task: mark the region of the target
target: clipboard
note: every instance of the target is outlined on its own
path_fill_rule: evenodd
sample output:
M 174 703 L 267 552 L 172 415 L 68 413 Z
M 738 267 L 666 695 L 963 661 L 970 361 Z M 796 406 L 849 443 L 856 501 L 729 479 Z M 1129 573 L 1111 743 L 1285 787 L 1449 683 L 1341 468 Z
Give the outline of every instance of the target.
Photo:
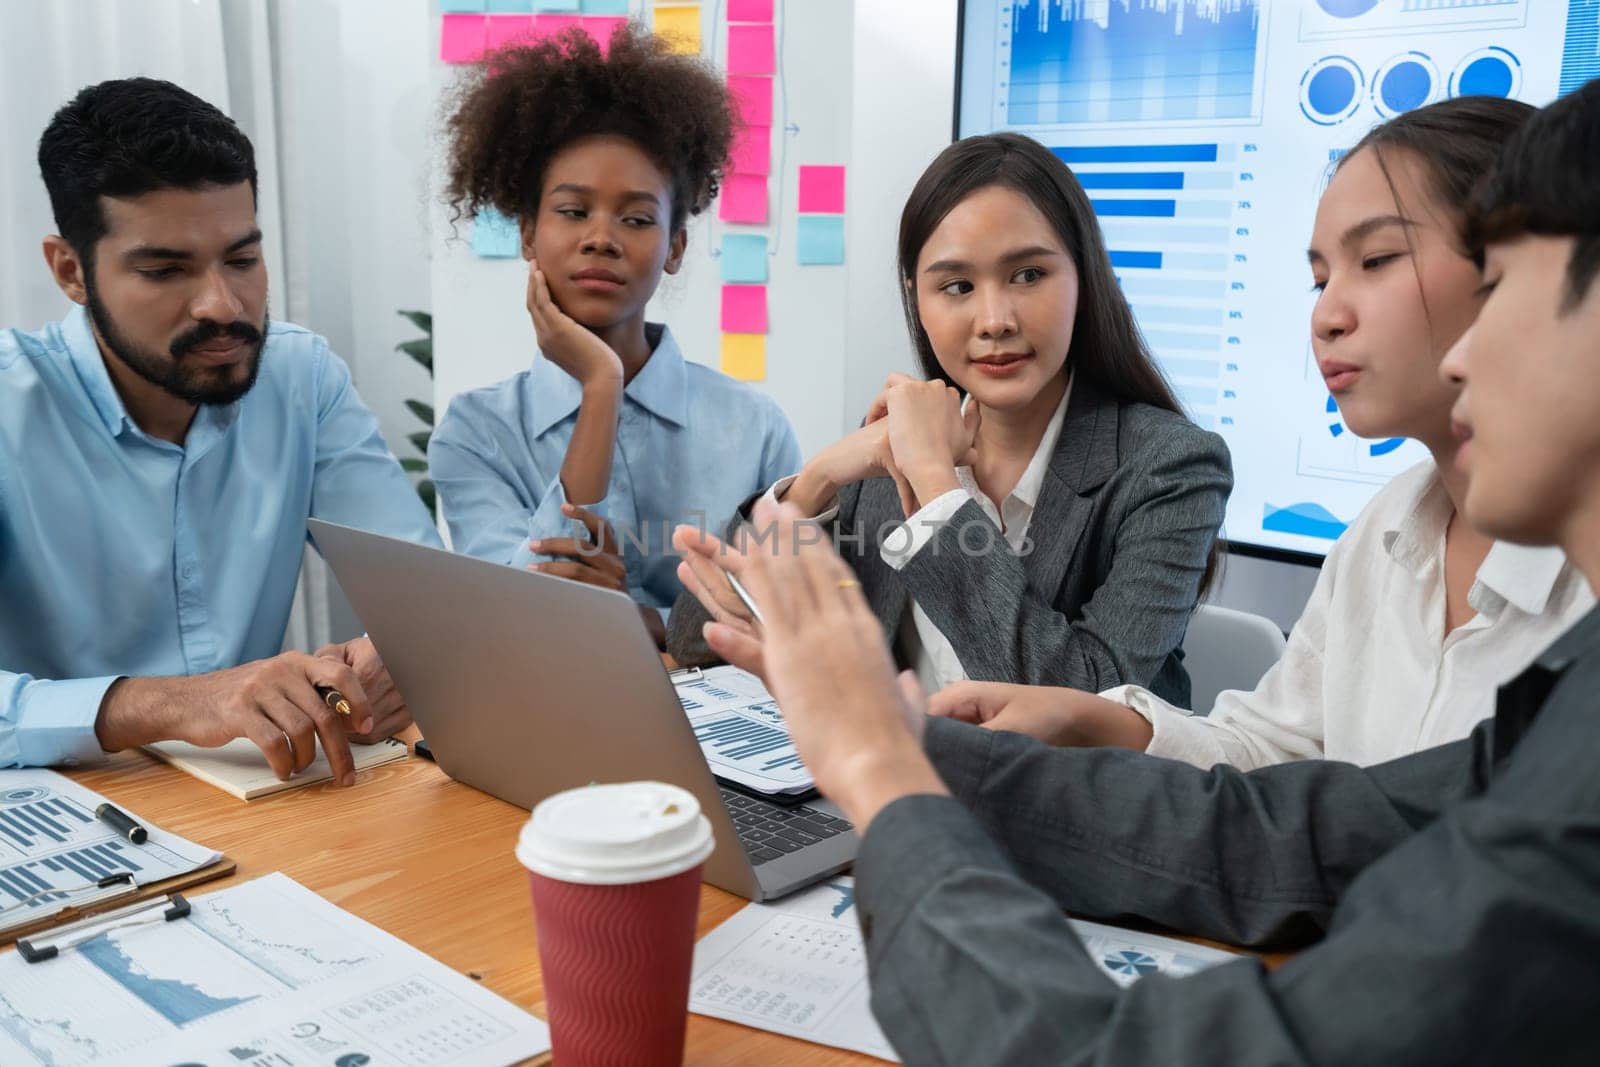
M 216 862 L 193 871 L 134 887 L 131 891 L 98 898 L 86 904 L 72 905 L 40 917 L 34 921 L 0 931 L 0 947 L 91 916 L 148 900 L 152 900 L 190 887 L 230 876 L 236 872 L 237 862 L 223 854 Z

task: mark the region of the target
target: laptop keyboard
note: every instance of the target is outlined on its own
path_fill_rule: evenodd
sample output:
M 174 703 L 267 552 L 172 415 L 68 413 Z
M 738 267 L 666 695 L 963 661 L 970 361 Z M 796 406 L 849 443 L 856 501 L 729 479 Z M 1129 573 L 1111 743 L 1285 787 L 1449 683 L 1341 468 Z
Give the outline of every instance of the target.
M 782 807 L 732 790 L 721 789 L 722 798 L 736 827 L 741 843 L 754 865 L 760 865 L 852 829 L 852 824 L 843 819 L 828 815 L 807 806 Z

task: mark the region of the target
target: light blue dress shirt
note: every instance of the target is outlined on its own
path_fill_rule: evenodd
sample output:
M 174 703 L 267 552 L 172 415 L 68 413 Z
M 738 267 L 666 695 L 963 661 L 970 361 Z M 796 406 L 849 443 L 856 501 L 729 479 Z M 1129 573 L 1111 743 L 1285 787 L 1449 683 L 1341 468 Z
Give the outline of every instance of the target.
M 146 435 L 129 417 L 114 387 L 82 308 L 37 333 L 0 330 L 0 766 L 68 763 L 101 758 L 93 726 L 105 691 L 117 677 L 201 674 L 276 655 L 281 649 L 312 516 L 438 546 L 437 531 L 351 384 L 349 370 L 320 337 L 290 324 L 271 325 L 256 386 L 232 406 L 200 408 L 182 446 Z
M 667 614 L 681 590 L 670 535 L 675 524 L 689 524 L 717 533 L 737 506 L 778 479 L 801 469 L 801 451 L 788 418 L 771 398 L 710 368 L 686 361 L 669 328 L 652 324 L 646 328 L 655 345 L 652 356 L 624 390 L 609 487 L 602 501 L 572 501 L 606 517 L 617 531 L 633 599 Z M 579 382 L 541 356 L 529 369 L 505 381 L 455 396 L 430 442 L 430 470 L 456 551 L 521 568 L 553 557 L 534 555 L 528 544 L 533 539 L 586 536 L 583 526 L 560 513 L 567 500 L 559 475 L 574 431 L 582 397 Z

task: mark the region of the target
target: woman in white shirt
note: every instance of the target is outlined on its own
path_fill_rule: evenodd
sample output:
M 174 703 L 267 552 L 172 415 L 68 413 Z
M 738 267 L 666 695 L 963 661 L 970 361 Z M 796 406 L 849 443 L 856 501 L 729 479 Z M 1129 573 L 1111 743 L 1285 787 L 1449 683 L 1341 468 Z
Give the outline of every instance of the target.
M 1347 427 L 1362 438 L 1414 437 L 1434 457 L 1391 481 L 1332 548 L 1286 652 L 1253 692 L 1225 691 L 1205 716 L 1193 716 L 1136 685 L 1101 693 L 965 683 L 935 695 L 930 711 L 1067 745 L 1120 745 L 1206 767 L 1222 762 L 1246 769 L 1307 757 L 1372 764 L 1466 736 L 1491 711 L 1494 690 L 1593 605 L 1592 594 L 1559 550 L 1497 543 L 1466 527 L 1456 507 L 1465 488 L 1450 417 L 1455 392 L 1437 374 L 1440 360 L 1469 327 L 1482 301 L 1480 269 L 1465 250 L 1461 206 L 1506 139 L 1534 110 L 1518 102 L 1476 97 L 1445 101 L 1408 113 L 1374 129 L 1341 161 L 1319 205 L 1308 255 L 1318 296 L 1312 318 L 1313 350 Z

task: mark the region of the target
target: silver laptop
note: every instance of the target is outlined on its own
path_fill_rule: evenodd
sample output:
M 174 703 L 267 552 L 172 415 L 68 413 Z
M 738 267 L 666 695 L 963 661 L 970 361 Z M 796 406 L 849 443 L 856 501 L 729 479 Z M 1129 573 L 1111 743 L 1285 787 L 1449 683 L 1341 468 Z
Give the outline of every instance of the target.
M 312 519 L 310 531 L 405 698 L 439 765 L 452 778 L 526 809 L 553 793 L 595 782 L 658 780 L 684 787 L 697 797 L 715 832 L 716 846 L 704 874 L 709 883 L 752 900 L 775 898 L 837 872 L 854 860 L 858 838 L 837 808 L 825 799 L 785 806 L 718 784 L 633 601 L 623 594 L 455 554 Z

